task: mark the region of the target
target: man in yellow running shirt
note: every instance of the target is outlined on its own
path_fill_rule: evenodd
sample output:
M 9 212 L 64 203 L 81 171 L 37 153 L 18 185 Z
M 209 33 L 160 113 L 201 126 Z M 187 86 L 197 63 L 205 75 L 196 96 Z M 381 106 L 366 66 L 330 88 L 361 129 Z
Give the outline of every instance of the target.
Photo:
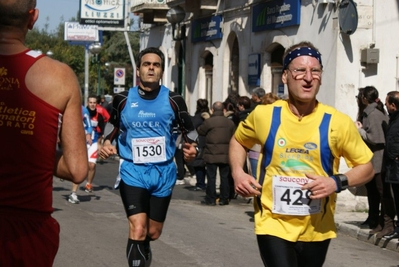
M 373 177 L 374 173 L 371 162 L 372 154 L 361 138 L 351 118 L 331 107 L 318 102 L 316 97 L 321 84 L 323 67 L 320 52 L 309 42 L 300 42 L 287 49 L 283 58 L 283 69 L 282 82 L 288 86 L 289 96 L 287 100 L 279 100 L 270 105 L 259 105 L 238 127 L 230 143 L 229 156 L 236 192 L 244 197 L 255 196 L 254 206 L 255 210 L 255 231 L 262 260 L 267 267 L 291 267 L 295 266 L 318 267 L 323 265 L 331 238 L 337 237 L 334 219 L 336 194 L 350 186 L 357 186 L 365 183 Z M 259 160 L 256 180 L 242 170 L 247 150 L 257 143 L 263 145 Z M 340 157 L 344 157 L 351 169 L 344 174 L 338 174 Z

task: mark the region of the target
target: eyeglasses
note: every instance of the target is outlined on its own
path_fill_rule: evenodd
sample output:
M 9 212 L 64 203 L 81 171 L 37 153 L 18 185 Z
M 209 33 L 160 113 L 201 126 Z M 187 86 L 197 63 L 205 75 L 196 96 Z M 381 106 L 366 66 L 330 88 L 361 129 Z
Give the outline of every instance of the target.
M 322 70 L 317 68 L 313 68 L 309 70 L 305 68 L 296 68 L 294 69 L 286 69 L 289 70 L 291 73 L 292 77 L 296 80 L 301 80 L 305 78 L 307 72 L 310 71 L 313 79 L 315 79 L 320 80 L 321 78 Z

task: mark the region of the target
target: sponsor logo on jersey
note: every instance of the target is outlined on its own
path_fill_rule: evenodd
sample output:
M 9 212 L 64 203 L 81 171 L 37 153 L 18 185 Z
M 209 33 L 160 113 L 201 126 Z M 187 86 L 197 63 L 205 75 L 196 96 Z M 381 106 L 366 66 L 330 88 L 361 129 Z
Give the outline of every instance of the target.
M 305 154 L 309 154 L 309 150 L 300 148 L 286 148 L 286 151 L 284 152 L 288 153 L 292 153 Z
M 20 87 L 20 83 L 19 79 L 12 77 L 11 78 L 8 74 L 8 70 L 6 68 L 2 67 L 1 69 L 0 67 L 0 90 L 8 91 L 21 88 Z
M 156 113 L 150 112 L 146 112 L 142 110 L 140 110 L 138 114 L 138 117 L 141 118 L 154 118 L 156 117 Z
M 310 142 L 307 143 L 306 144 L 305 142 L 304 147 L 309 150 L 313 150 L 317 149 L 317 144 Z
M 160 124 L 160 122 L 156 121 L 135 121 L 137 122 L 132 122 L 132 126 L 135 127 L 139 128 L 146 127 L 153 128 L 157 128 L 161 127 Z
M 286 145 L 286 140 L 284 138 L 280 138 L 277 142 L 278 146 L 283 147 Z

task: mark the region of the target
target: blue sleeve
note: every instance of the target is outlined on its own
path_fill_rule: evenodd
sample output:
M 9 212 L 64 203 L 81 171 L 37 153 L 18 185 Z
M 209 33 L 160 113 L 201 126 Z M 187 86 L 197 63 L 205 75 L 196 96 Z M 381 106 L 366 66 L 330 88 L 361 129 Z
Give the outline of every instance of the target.
M 87 134 L 92 134 L 92 129 L 90 117 L 89 113 L 86 107 L 82 106 L 82 111 L 83 123 L 86 135 Z

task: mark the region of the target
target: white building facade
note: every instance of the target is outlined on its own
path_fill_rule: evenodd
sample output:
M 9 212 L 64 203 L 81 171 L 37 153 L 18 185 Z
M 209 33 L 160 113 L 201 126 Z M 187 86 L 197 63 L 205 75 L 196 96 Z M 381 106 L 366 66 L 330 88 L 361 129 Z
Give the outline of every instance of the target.
M 140 42 L 141 49 L 151 46 L 159 47 L 165 54 L 166 62 L 163 84 L 169 88 L 182 94 L 186 100 L 191 114 L 195 113 L 196 99 L 205 97 L 211 104 L 215 101 L 224 101 L 231 92 L 249 96 L 253 88 L 260 86 L 268 92 L 273 92 L 281 96 L 288 93 L 281 81 L 282 57 L 285 49 L 300 41 L 310 41 L 321 51 L 324 68 L 321 87 L 317 97 L 320 102 L 333 106 L 355 119 L 357 112 L 356 96 L 360 87 L 372 85 L 378 89 L 382 103 L 389 91 L 398 90 L 399 62 L 399 46 L 396 35 L 399 31 L 399 5 L 397 0 L 271 0 L 264 1 L 245 0 L 133 0 L 131 12 L 140 13 L 143 19 Z M 185 16 L 182 22 L 174 27 L 166 20 L 166 12 L 178 6 L 184 10 Z

